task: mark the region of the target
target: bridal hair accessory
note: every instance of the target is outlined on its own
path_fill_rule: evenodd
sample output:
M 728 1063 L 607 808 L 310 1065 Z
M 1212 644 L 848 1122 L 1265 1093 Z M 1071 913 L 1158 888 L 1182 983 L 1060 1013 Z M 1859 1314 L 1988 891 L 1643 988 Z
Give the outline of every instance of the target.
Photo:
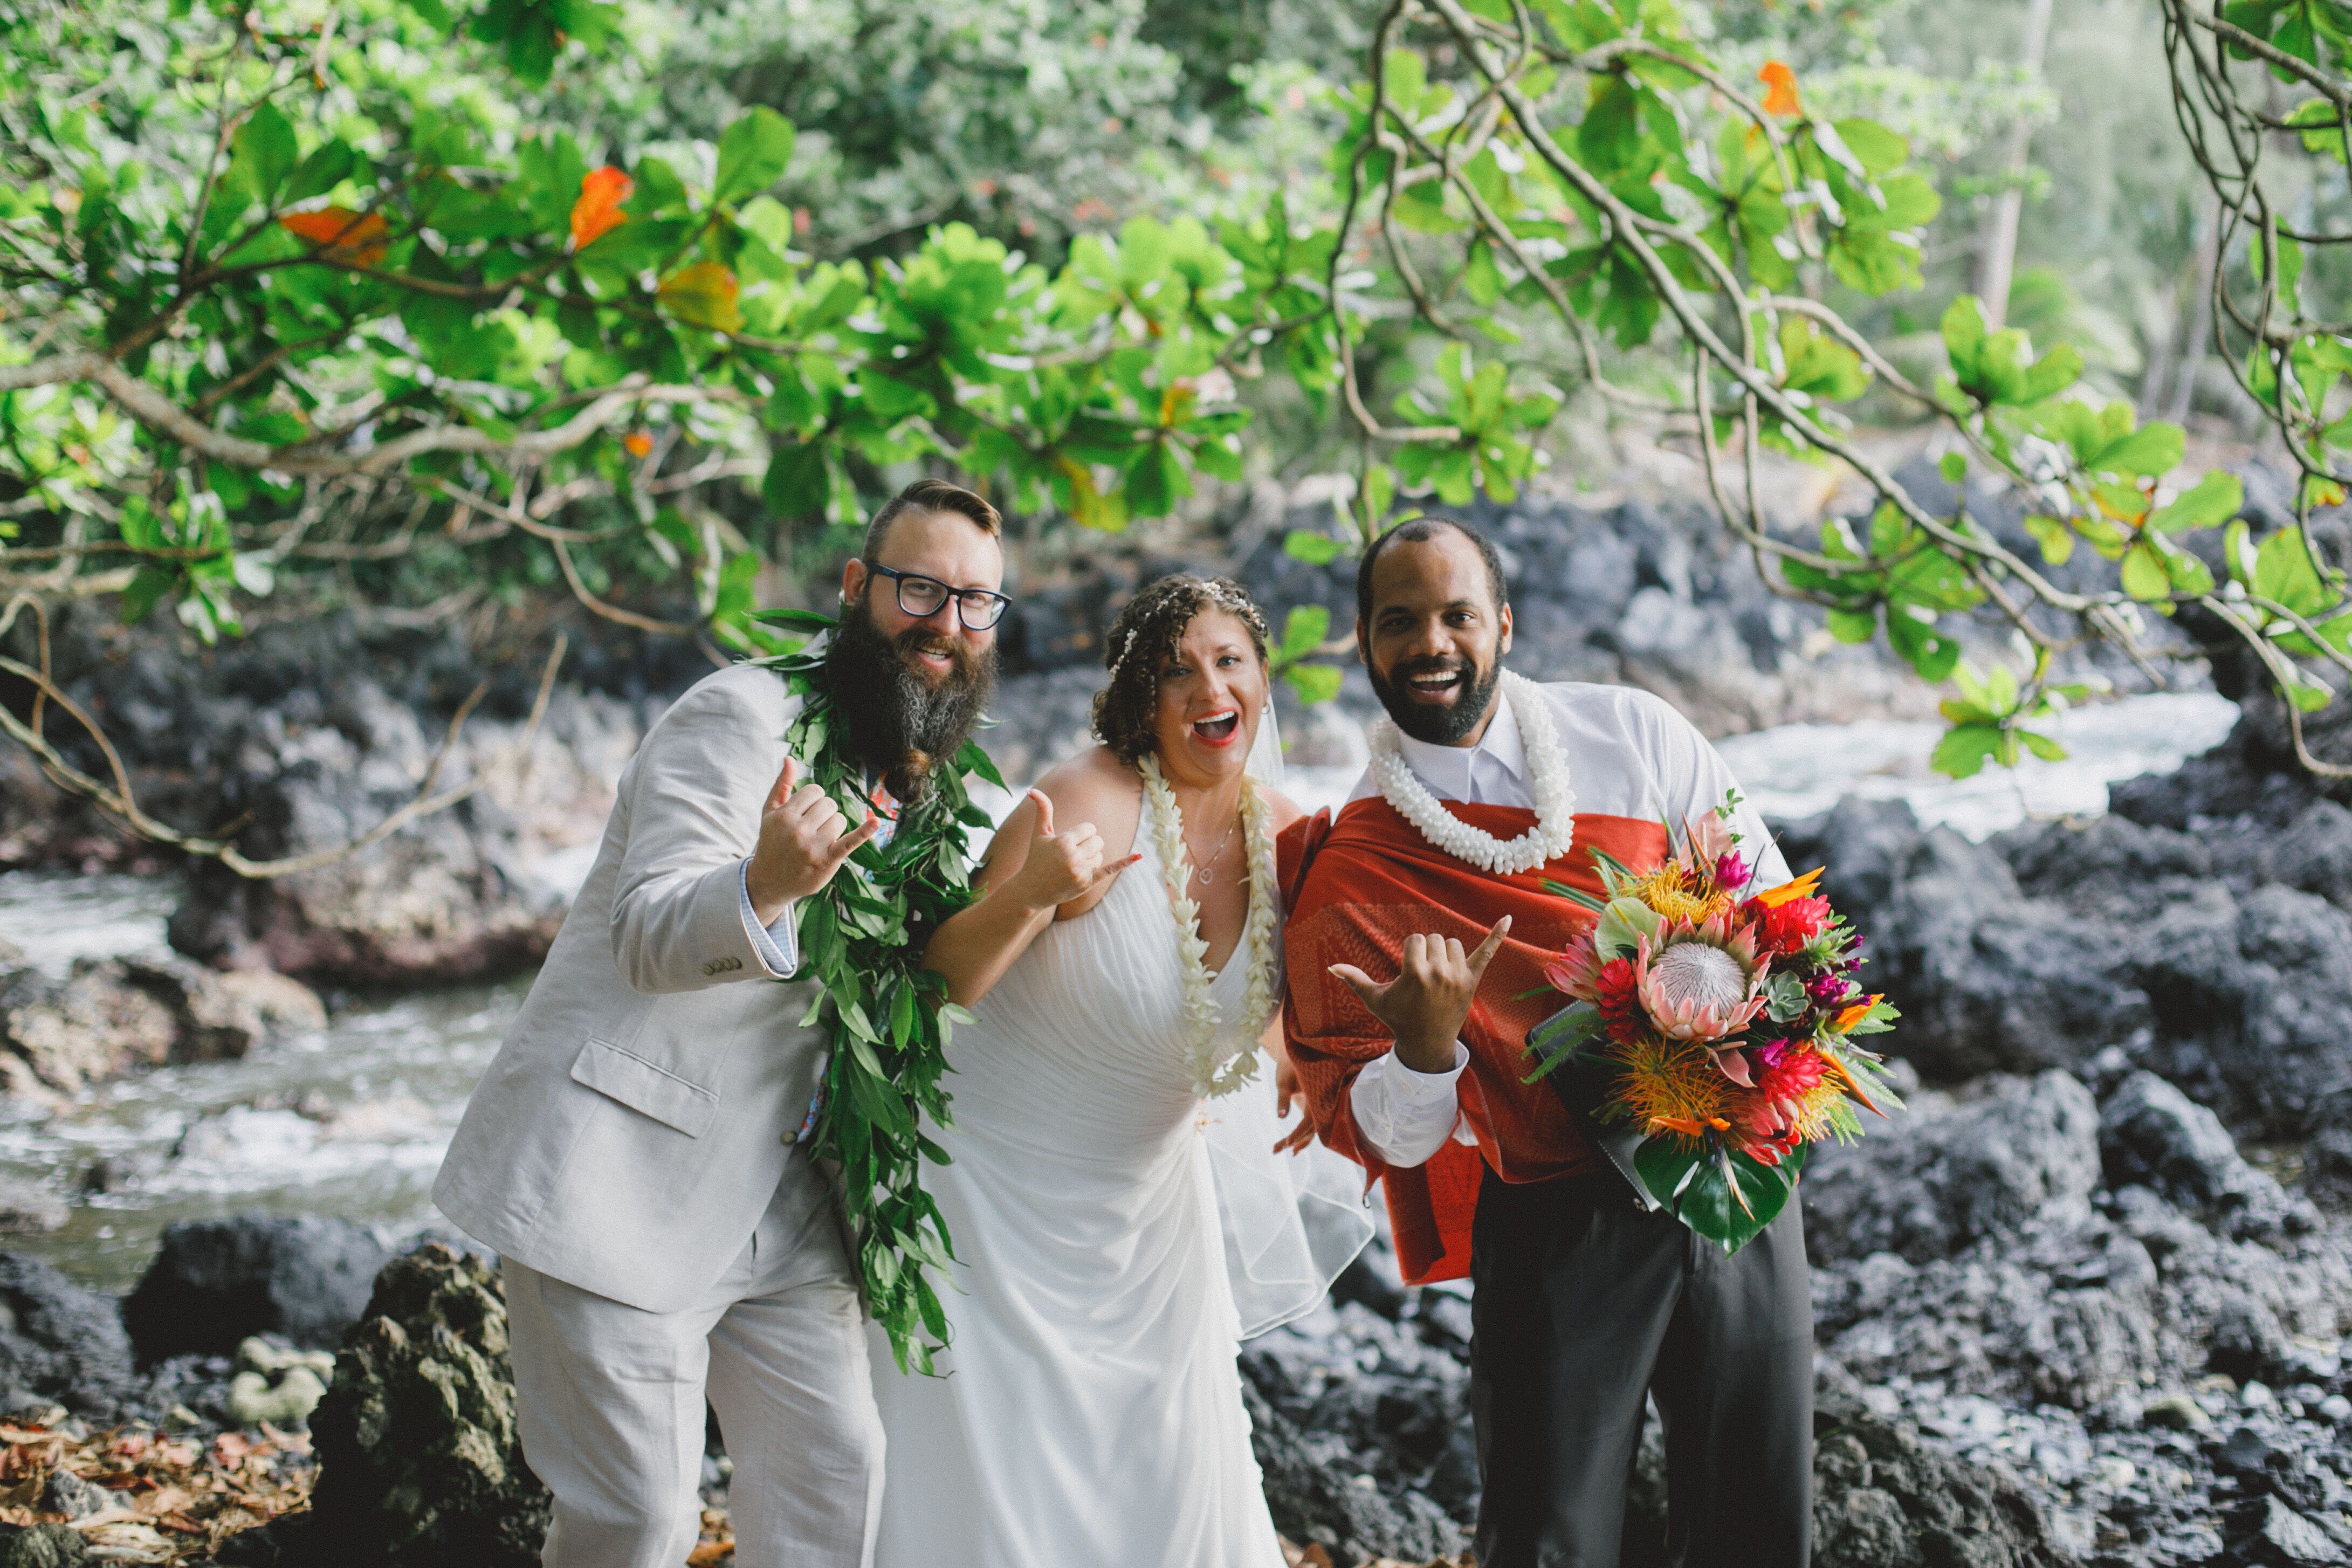
M 1753 868 L 1728 825 L 1738 796 L 1685 827 L 1680 853 L 1639 874 L 1598 849 L 1588 849 L 1602 896 L 1552 881 L 1547 889 L 1582 906 L 1596 918 L 1544 971 L 1547 982 L 1574 1003 L 1529 1031 L 1530 1082 L 1571 1065 L 1553 1084 L 1600 1127 L 1596 1140 L 1650 1200 L 1730 1254 L 1781 1211 L 1815 1142 L 1860 1136 L 1858 1110 L 1902 1104 L 1878 1074 L 1884 1058 L 1855 1041 L 1891 1029 L 1895 1009 L 1853 983 L 1862 941 L 1816 890 L 1822 869 L 1768 890 L 1751 891 Z M 1612 1141 L 1633 1141 L 1621 1161 Z
M 1370 773 L 1381 796 L 1433 846 L 1492 875 L 1513 875 L 1530 870 L 1569 852 L 1573 841 L 1575 796 L 1570 785 L 1569 763 L 1548 705 L 1536 683 L 1507 670 L 1500 676 L 1500 689 L 1518 724 L 1528 762 L 1538 822 L 1524 834 L 1507 842 L 1460 820 L 1445 809 L 1413 772 L 1402 754 L 1397 725 L 1385 716 L 1375 724 L 1370 743 Z
M 1217 1044 L 1223 1013 L 1211 994 L 1213 982 L 1205 965 L 1206 942 L 1201 931 L 1198 905 L 1190 893 L 1192 876 L 1180 808 L 1153 756 L 1146 754 L 1138 763 L 1143 783 L 1147 821 L 1173 916 L 1182 991 L 1182 1015 L 1195 1094 L 1210 1098 L 1232 1093 L 1255 1079 L 1258 1062 L 1257 1039 L 1275 1010 L 1274 942 L 1276 872 L 1270 808 L 1254 782 L 1244 775 L 1241 782 L 1240 814 L 1250 875 L 1249 912 L 1241 947 L 1246 950 L 1246 984 L 1238 1053 L 1221 1064 Z
M 1130 652 L 1145 640 L 1144 634 L 1153 622 L 1173 610 L 1180 616 L 1179 629 L 1205 610 L 1215 609 L 1233 614 L 1253 628 L 1262 642 L 1268 635 L 1263 614 L 1247 594 L 1230 579 L 1216 577 L 1178 579 L 1180 584 L 1197 584 L 1197 590 L 1192 594 L 1170 593 L 1149 619 L 1127 628 L 1108 663 L 1108 678 L 1115 682 Z

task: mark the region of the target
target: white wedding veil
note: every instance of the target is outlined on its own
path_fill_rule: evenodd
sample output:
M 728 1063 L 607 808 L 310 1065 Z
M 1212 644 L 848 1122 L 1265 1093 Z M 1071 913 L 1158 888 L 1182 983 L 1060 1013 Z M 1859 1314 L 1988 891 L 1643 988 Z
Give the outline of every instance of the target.
M 1314 1142 L 1301 1153 L 1276 1153 L 1273 1145 L 1297 1127 L 1305 1110 L 1295 1105 L 1289 1121 L 1276 1118 L 1272 1063 L 1262 1059 L 1262 1071 L 1234 1092 L 1203 1102 L 1203 1130 L 1224 1244 L 1226 1268 L 1244 1339 L 1255 1336 L 1304 1315 L 1321 1302 L 1330 1284 L 1370 1239 L 1374 1227 L 1364 1194 L 1363 1172 L 1355 1164 Z M 1283 771 L 1282 752 L 1271 691 L 1248 757 L 1247 773 L 1261 788 L 1279 788 Z

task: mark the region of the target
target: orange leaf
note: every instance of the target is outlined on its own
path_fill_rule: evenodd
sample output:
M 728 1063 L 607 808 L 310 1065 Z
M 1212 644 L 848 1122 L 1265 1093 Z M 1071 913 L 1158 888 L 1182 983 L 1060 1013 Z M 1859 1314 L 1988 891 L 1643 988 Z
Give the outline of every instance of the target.
M 607 165 L 590 172 L 583 177 L 581 190 L 571 215 L 570 225 L 575 251 L 584 247 L 627 220 L 621 208 L 634 192 L 633 181 L 619 167 Z
M 310 211 L 288 214 L 278 219 L 281 227 L 320 248 L 318 258 L 359 267 L 372 267 L 382 261 L 389 247 L 388 226 L 382 215 L 372 213 L 363 216 L 342 206 L 330 206 Z
M 737 278 L 730 269 L 716 262 L 702 262 L 687 267 L 663 281 L 656 295 L 664 308 L 683 322 L 717 331 L 734 331 L 744 324 L 737 302 L 739 288 Z
M 1782 61 L 1771 60 L 1767 62 L 1759 73 L 1759 79 L 1767 85 L 1768 90 L 1762 106 L 1766 113 L 1778 116 L 1794 116 L 1803 113 L 1793 70 Z
M 642 459 L 650 454 L 653 445 L 652 437 L 645 432 L 633 431 L 623 435 L 622 441 L 625 450 L 633 458 Z
M 1794 880 L 1756 895 L 1754 901 L 1769 910 L 1798 899 L 1811 897 L 1814 894 L 1826 868 L 1816 868 Z

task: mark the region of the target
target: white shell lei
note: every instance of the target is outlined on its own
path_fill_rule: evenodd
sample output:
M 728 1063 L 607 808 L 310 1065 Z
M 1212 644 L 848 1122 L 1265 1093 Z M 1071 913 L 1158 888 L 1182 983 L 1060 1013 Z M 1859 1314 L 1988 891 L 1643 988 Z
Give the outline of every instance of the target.
M 1207 944 L 1201 931 L 1198 905 L 1189 893 L 1192 875 L 1181 810 L 1153 756 L 1141 759 L 1146 819 L 1171 908 L 1181 973 L 1188 1062 L 1193 1073 L 1195 1093 L 1207 1098 L 1232 1093 L 1255 1078 L 1258 1061 L 1257 1039 L 1274 1010 L 1275 861 L 1269 808 L 1252 779 L 1243 778 L 1240 805 L 1250 878 L 1249 911 L 1241 946 L 1247 950 L 1246 990 L 1238 1052 L 1221 1064 L 1217 1043 L 1222 1017 L 1205 963 Z
M 1402 754 L 1397 725 L 1385 716 L 1375 725 L 1370 742 L 1370 773 L 1381 795 L 1436 848 L 1493 875 L 1511 875 L 1529 870 L 1568 852 L 1573 842 L 1575 797 L 1570 785 L 1569 763 L 1540 689 L 1525 678 L 1506 670 L 1500 678 L 1501 689 L 1519 726 L 1528 763 L 1538 822 L 1526 834 L 1506 843 L 1451 815 L 1415 774 Z

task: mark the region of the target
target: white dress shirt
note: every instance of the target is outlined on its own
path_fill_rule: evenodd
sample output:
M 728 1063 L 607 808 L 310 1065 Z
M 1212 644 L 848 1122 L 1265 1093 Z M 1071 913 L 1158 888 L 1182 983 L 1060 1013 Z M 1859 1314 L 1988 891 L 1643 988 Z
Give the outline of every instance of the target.
M 1684 825 L 1721 805 L 1737 784 L 1717 752 L 1690 722 L 1663 699 L 1633 688 L 1565 682 L 1538 688 L 1554 721 L 1579 812 L 1664 821 L 1678 841 Z M 1426 1163 L 1449 1140 L 1475 1142 L 1459 1111 L 1456 1082 L 1470 1060 L 1467 1047 L 1457 1041 L 1453 1068 L 1433 1075 L 1414 1071 L 1391 1052 L 1365 1065 L 1350 1089 L 1351 1110 L 1363 1142 L 1388 1164 L 1408 1168 Z M 1437 799 L 1534 809 L 1524 737 L 1507 697 L 1475 746 L 1443 746 L 1401 736 L 1401 754 Z M 1787 866 L 1753 805 L 1743 801 L 1728 823 L 1755 868 L 1752 888 L 1760 890 L 1790 880 Z M 1349 796 L 1351 802 L 1379 794 L 1369 769 Z

